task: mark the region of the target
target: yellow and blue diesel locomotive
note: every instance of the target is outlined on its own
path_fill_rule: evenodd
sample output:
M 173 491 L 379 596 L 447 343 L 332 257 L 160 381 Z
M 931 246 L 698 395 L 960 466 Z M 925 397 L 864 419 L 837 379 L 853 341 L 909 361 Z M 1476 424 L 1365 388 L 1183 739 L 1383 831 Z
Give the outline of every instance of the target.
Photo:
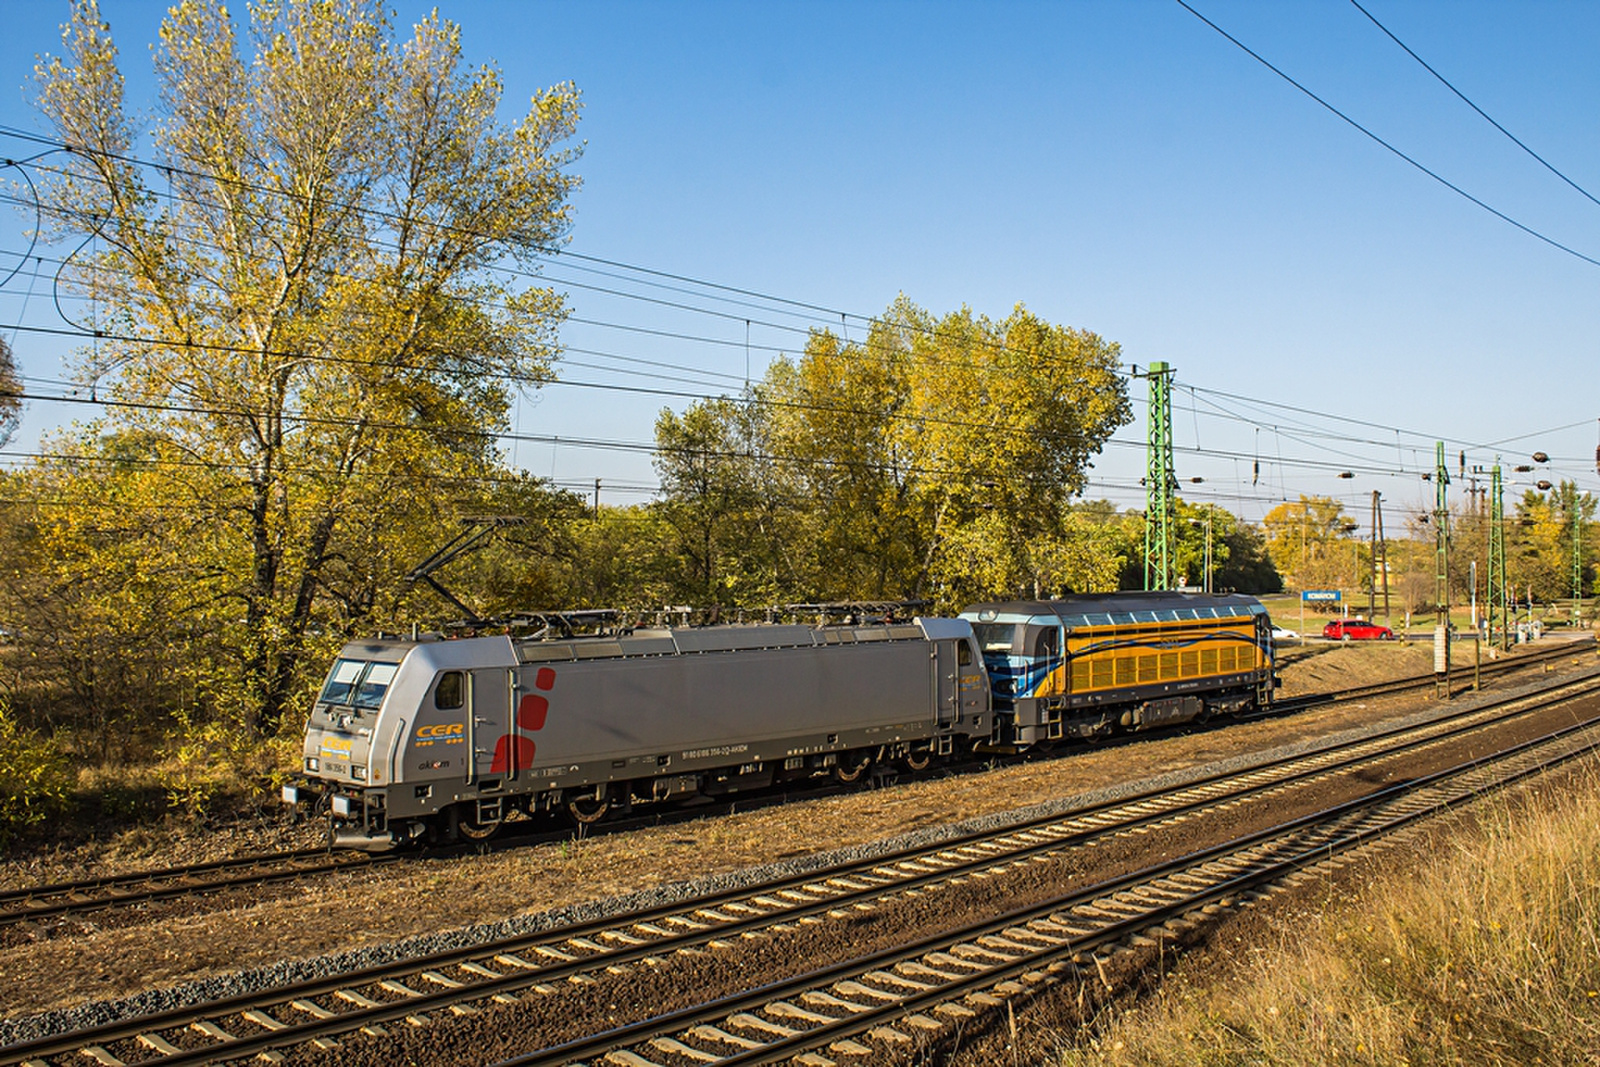
M 1129 592 L 1036 601 L 1018 601 L 972 605 L 960 614 L 973 624 L 989 676 L 994 708 L 992 746 L 1020 748 L 1061 740 L 1081 739 L 1205 719 L 1214 714 L 1230 714 L 1270 704 L 1275 684 L 1270 620 L 1265 608 L 1252 596 L 1174 592 Z

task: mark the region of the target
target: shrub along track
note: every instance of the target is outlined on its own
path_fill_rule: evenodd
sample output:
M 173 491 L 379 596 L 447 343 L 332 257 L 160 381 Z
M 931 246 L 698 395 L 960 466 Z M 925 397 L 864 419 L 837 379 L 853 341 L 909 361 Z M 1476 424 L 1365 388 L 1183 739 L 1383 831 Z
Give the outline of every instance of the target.
M 648 913 L 352 975 L 259 996 L 6 1050 L 0 1062 L 77 1059 L 81 1049 L 101 1060 L 191 1062 L 291 1045 L 364 1028 L 370 1036 L 347 1041 L 339 1061 L 393 1062 L 404 1057 L 465 1063 L 525 1050 L 619 1019 L 646 1017 L 697 989 L 737 989 L 795 969 L 796 961 L 823 960 L 873 945 L 891 947 L 928 931 L 1056 895 L 1064 881 L 1080 883 L 1140 866 L 1157 847 L 1170 851 L 1207 835 L 1223 839 L 1247 824 L 1277 821 L 1285 807 L 1335 795 L 1368 793 L 1381 760 L 1404 760 L 1408 774 L 1421 764 L 1447 762 L 1486 745 L 1495 731 L 1526 735 L 1569 720 L 1565 695 L 1505 701 L 1264 764 L 1250 772 L 1222 775 L 964 839 Z M 321 1058 L 307 1047 L 294 1058 Z
M 221 908 L 235 906 L 243 894 L 258 899 L 264 889 L 279 883 L 299 883 L 314 876 L 344 874 L 368 865 L 416 859 L 416 853 L 369 854 L 319 849 L 302 849 L 0 891 L 0 946 L 38 937 L 71 935 L 74 930 L 87 928 L 78 920 L 93 915 L 93 929 L 160 921 L 208 907 Z M 779 792 L 738 798 L 701 807 L 661 811 L 638 818 L 616 820 L 593 832 L 619 833 L 787 801 L 790 794 Z M 1432 675 L 1422 675 L 1286 699 L 1251 719 L 1292 713 L 1329 703 L 1410 691 L 1436 684 Z M 1485 674 L 1496 675 L 1571 656 L 1572 646 L 1559 646 L 1495 661 L 1482 668 Z M 535 845 L 568 839 L 572 831 L 525 824 L 498 847 Z M 431 850 L 431 857 L 447 857 L 477 851 L 475 844 Z M 819 786 L 799 791 L 812 798 L 843 792 L 839 787 Z M 980 768 L 983 763 L 973 761 L 947 769 L 953 774 Z

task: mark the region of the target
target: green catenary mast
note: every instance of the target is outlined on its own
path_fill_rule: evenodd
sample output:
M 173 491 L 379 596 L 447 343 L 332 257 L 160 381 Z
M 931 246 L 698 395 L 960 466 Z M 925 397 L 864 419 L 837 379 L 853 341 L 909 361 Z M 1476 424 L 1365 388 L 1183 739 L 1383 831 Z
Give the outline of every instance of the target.
M 1582 517 L 1581 498 L 1575 483 L 1572 492 L 1571 516 L 1573 527 L 1572 558 L 1572 618 L 1574 627 L 1581 625 L 1582 594 L 1581 590 L 1583 565 L 1581 533 L 1582 527 Z
M 1171 400 L 1170 387 L 1175 368 L 1164 362 L 1152 362 L 1147 369 L 1149 400 L 1147 434 L 1147 456 L 1144 586 L 1146 590 L 1166 590 L 1171 588 L 1172 568 L 1172 521 L 1176 483 L 1171 426 Z
M 1501 648 L 1509 648 L 1509 618 L 1505 552 L 1503 484 L 1498 456 L 1491 472 L 1491 512 L 1489 532 L 1487 593 L 1490 640 L 1494 639 L 1495 629 L 1499 627 Z

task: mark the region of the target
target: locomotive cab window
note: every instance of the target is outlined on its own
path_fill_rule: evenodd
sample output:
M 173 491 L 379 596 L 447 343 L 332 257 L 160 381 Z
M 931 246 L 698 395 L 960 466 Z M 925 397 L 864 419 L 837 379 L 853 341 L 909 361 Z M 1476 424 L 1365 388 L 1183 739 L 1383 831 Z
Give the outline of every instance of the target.
M 1059 649 L 1059 639 L 1057 627 L 1048 627 L 1040 630 L 1035 640 L 1034 657 L 1041 659 L 1052 659 L 1057 656 Z
M 338 704 L 347 704 L 361 674 L 367 664 L 356 660 L 341 659 L 336 662 L 318 699 L 322 702 Z
M 1017 627 L 1011 624 L 991 623 L 987 624 L 974 624 L 973 630 L 983 651 L 990 652 L 1011 652 Z
M 970 644 L 967 640 L 963 639 L 957 642 L 957 661 L 959 666 L 971 666 L 973 661 L 972 649 Z
M 398 669 L 398 664 L 388 663 L 374 663 L 369 665 L 355 692 L 353 703 L 357 708 L 376 709 L 381 704 L 383 696 Z
M 461 671 L 448 671 L 440 675 L 435 688 L 434 703 L 437 710 L 450 710 L 462 708 L 464 701 L 464 677 Z

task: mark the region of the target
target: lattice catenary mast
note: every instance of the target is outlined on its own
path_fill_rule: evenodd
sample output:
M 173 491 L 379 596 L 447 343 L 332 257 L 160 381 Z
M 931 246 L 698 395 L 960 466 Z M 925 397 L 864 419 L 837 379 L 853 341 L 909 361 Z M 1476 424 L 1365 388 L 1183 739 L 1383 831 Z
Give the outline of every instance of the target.
M 1505 552 L 1504 507 L 1502 474 L 1498 456 L 1491 470 L 1491 512 L 1489 529 L 1487 594 L 1490 637 L 1492 642 L 1498 624 L 1501 648 L 1509 648 L 1509 612 Z
M 1158 361 L 1150 364 L 1142 376 L 1148 380 L 1147 452 L 1144 585 L 1146 590 L 1168 590 L 1172 583 L 1172 530 L 1176 482 L 1171 423 L 1171 383 L 1175 370 L 1170 364 Z

